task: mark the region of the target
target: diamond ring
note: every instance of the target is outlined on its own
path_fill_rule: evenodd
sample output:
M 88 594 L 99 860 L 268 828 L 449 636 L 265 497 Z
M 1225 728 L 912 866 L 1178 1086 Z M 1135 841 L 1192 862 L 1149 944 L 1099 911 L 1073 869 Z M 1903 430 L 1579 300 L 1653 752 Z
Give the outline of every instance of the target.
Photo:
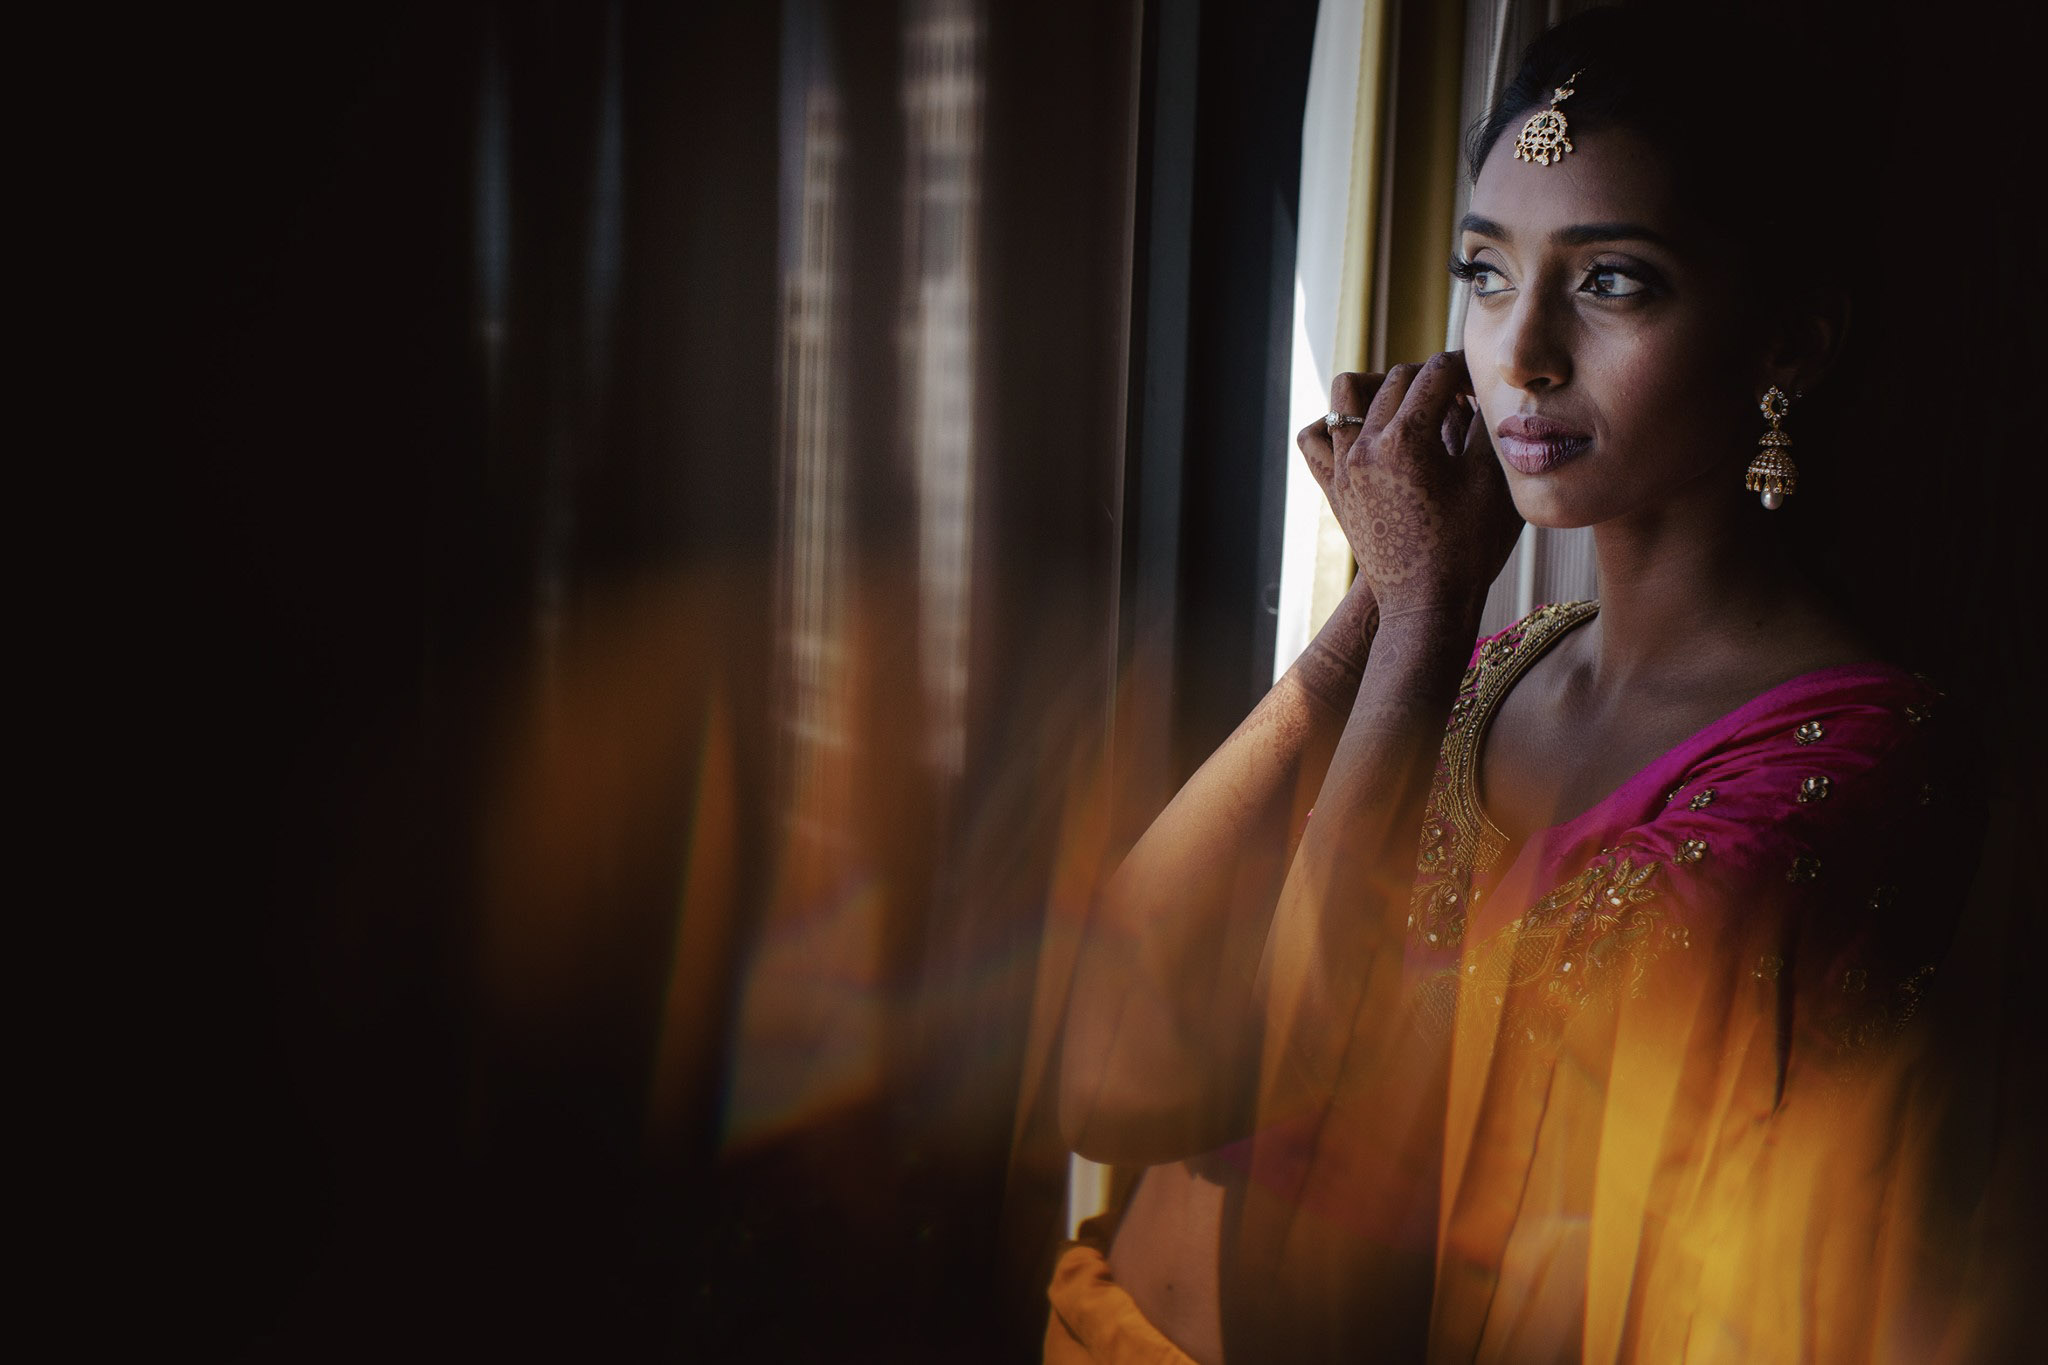
M 1332 429 L 1339 426 L 1362 425 L 1364 421 L 1363 417 L 1346 414 L 1331 410 L 1323 419 L 1326 429 Z

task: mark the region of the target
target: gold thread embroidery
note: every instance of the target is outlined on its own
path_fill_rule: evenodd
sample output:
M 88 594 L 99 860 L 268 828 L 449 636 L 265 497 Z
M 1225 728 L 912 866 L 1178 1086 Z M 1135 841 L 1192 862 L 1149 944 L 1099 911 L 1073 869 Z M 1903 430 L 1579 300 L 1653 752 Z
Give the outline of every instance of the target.
M 1831 791 L 1831 779 L 1824 775 L 1807 776 L 1800 784 L 1797 799 L 1799 803 L 1804 804 L 1827 799 Z
M 1468 961 L 1466 987 L 1479 998 L 1503 1005 L 1514 988 L 1542 987 L 1531 999 L 1548 1021 L 1538 1024 L 1536 1016 L 1517 1010 L 1513 1028 L 1533 1041 L 1540 1030 L 1548 1036 L 1573 1014 L 1597 998 L 1608 999 L 1617 991 L 1640 997 L 1652 966 L 1669 950 L 1690 948 L 1689 928 L 1670 922 L 1663 912 L 1656 883 L 1661 863 L 1606 855 L 1541 899 L 1522 917 L 1506 925 L 1473 950 Z
M 1456 948 L 1462 943 L 1473 880 L 1491 870 L 1510 841 L 1479 808 L 1476 781 L 1479 749 L 1498 704 L 1522 673 L 1558 638 L 1599 611 L 1596 602 L 1570 602 L 1543 606 L 1481 646 L 1475 663 L 1465 673 L 1450 712 L 1420 836 L 1417 859 L 1418 880 L 1411 892 L 1408 928 L 1421 943 L 1433 948 Z
M 1707 808 L 1715 799 L 1717 795 L 1716 789 L 1710 787 L 1703 790 L 1692 798 L 1688 805 L 1689 810 L 1698 811 Z
M 1802 746 L 1817 742 L 1825 737 L 1825 728 L 1819 721 L 1810 720 L 1800 725 L 1795 732 L 1795 741 Z

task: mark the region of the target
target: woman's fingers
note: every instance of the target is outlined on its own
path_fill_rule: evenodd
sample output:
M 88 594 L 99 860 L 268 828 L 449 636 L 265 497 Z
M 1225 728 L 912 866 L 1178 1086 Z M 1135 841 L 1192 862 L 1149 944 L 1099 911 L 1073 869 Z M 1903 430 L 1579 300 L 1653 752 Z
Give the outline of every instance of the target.
M 1461 395 L 1445 409 L 1439 429 L 1439 434 L 1444 450 L 1453 457 L 1463 456 L 1469 429 L 1473 421 L 1473 412 Z
M 1432 438 L 1442 440 L 1449 414 L 1456 409 L 1458 395 L 1470 391 L 1469 376 L 1462 353 L 1451 351 L 1434 355 L 1421 367 L 1403 397 L 1400 409 L 1392 422 L 1404 439 L 1420 444 Z
M 1378 388 L 1366 413 L 1366 425 L 1376 433 L 1386 430 L 1405 401 L 1409 388 L 1423 368 L 1413 363 L 1401 363 L 1391 368 Z
M 1318 480 L 1327 488 L 1336 471 L 1344 466 L 1362 435 L 1380 433 L 1404 407 L 1411 388 L 1432 367 L 1402 363 L 1386 374 L 1343 372 L 1334 377 L 1331 392 L 1331 413 L 1359 420 L 1332 424 L 1320 419 L 1298 432 L 1296 442 Z M 1445 358 L 1439 357 L 1430 364 L 1442 370 Z M 1462 359 L 1458 360 L 1457 373 L 1462 374 Z
M 1333 379 L 1331 394 L 1331 413 L 1360 418 L 1358 422 L 1340 423 L 1329 431 L 1334 465 L 1342 465 L 1365 428 L 1369 410 L 1387 377 L 1379 374 L 1344 372 Z
M 1319 483 L 1327 490 L 1334 470 L 1334 459 L 1330 434 L 1325 422 L 1319 418 L 1300 431 L 1296 439 L 1298 447 Z
M 1495 571 L 1511 552 L 1522 528 L 1522 518 L 1517 511 L 1504 473 L 1494 450 L 1486 424 L 1473 401 L 1456 466 L 1465 485 L 1463 496 L 1475 508 L 1479 529 L 1474 541 L 1495 551 L 1490 562 Z
M 1411 458 L 1429 459 L 1439 451 L 1450 456 L 1461 452 L 1473 412 L 1460 398 L 1470 392 L 1469 375 L 1461 352 L 1444 352 L 1419 365 L 1395 365 L 1376 394 L 1363 431 L 1373 436 L 1389 456 L 1397 449 L 1407 449 Z
M 1386 374 L 1342 372 L 1333 378 L 1331 394 L 1332 411 L 1362 417 L 1386 379 Z
M 1301 436 L 1339 522 L 1359 559 L 1360 573 L 1380 602 L 1463 602 L 1490 583 L 1520 526 L 1497 461 L 1493 458 L 1484 423 L 1472 399 L 1469 372 L 1461 352 L 1445 352 L 1422 364 L 1398 364 L 1383 378 L 1367 376 L 1369 396 L 1359 376 L 1341 376 L 1333 389 L 1333 412 L 1362 413 L 1363 422 L 1328 433 L 1312 430 Z

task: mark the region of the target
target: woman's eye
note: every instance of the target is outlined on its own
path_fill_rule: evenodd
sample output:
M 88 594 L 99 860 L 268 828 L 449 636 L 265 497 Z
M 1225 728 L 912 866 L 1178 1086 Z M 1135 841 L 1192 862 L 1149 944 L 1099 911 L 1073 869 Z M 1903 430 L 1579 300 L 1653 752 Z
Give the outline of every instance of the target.
M 1474 295 L 1486 296 L 1503 292 L 1509 287 L 1505 276 L 1497 270 L 1484 265 L 1477 265 L 1471 278 Z
M 1597 267 L 1588 272 L 1584 289 L 1597 297 L 1608 298 L 1631 297 L 1645 292 L 1646 286 L 1634 276 L 1617 269 Z

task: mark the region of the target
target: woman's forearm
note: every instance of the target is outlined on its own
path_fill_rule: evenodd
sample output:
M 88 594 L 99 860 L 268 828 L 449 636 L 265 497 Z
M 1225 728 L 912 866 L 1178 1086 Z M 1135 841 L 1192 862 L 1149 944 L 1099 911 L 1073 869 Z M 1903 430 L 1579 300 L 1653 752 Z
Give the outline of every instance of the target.
M 1061 1116 L 1070 1143 L 1086 1154 L 1124 1161 L 1180 1157 L 1223 1141 L 1245 1099 L 1255 1055 L 1241 1023 L 1251 1009 L 1253 982 L 1296 832 L 1351 715 L 1377 621 L 1377 609 L 1362 583 L 1342 603 L 1310 646 L 1232 735 L 1193 776 L 1129 854 L 1098 900 L 1077 965 L 1063 1047 Z
M 1282 677 L 1281 683 L 1300 690 L 1300 694 L 1320 708 L 1318 728 L 1333 748 L 1354 703 L 1380 622 L 1379 608 L 1367 586 L 1360 581 L 1354 584 L 1310 643 Z M 1311 777 L 1311 786 L 1321 783 L 1320 769 Z
M 1259 1111 L 1261 1115 L 1293 1114 L 1331 1092 L 1361 1008 L 1375 992 L 1398 987 L 1416 843 L 1446 717 L 1478 628 L 1479 603 L 1405 613 L 1382 624 L 1352 712 L 1316 799 L 1316 813 L 1296 853 L 1272 919 L 1260 973 L 1262 1047 Z

